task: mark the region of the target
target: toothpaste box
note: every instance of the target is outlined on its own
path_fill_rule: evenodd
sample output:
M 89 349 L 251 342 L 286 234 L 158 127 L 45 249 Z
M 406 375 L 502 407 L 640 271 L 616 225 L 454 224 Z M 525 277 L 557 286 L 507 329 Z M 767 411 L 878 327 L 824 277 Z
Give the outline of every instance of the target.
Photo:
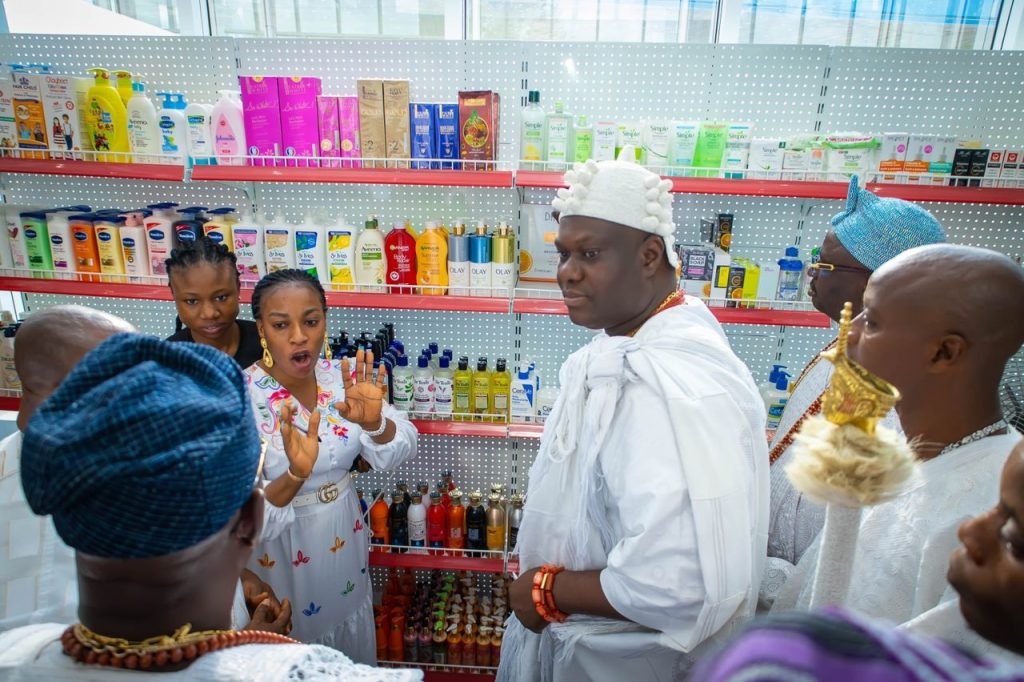
M 12 71 L 12 94 L 18 147 L 22 150 L 20 155 L 24 158 L 46 159 L 49 145 L 49 138 L 42 98 L 42 75 L 19 71 Z
M 12 89 L 12 81 L 8 78 L 0 78 L 0 157 L 13 157 L 18 155 L 17 146 L 17 129 L 15 123 Z
M 882 137 L 878 169 L 882 173 L 881 182 L 894 183 L 903 183 L 903 178 L 897 175 L 904 171 L 909 141 L 909 133 L 884 133 Z
M 74 78 L 69 76 L 46 74 L 42 76 L 42 89 L 43 104 L 46 120 L 51 122 L 51 154 L 52 158 L 69 159 L 82 159 L 82 128 L 80 122 L 81 112 L 78 106 Z
M 391 159 L 400 159 L 400 161 L 387 163 L 389 167 L 406 168 L 409 164 L 403 159 L 409 159 L 411 155 L 410 132 L 410 85 L 408 80 L 385 80 L 383 84 L 383 103 L 386 149 L 386 158 Z
M 359 104 L 358 97 L 347 96 L 338 99 L 339 114 L 340 156 L 342 157 L 341 166 L 347 168 L 362 168 L 362 163 L 358 159 L 362 157 L 361 146 Z
M 459 107 L 457 103 L 442 103 L 437 106 L 437 114 L 435 130 L 436 135 L 435 146 L 437 158 L 441 159 L 437 166 L 442 169 L 461 169 L 461 163 L 457 160 L 460 158 Z
M 781 178 L 781 171 L 783 167 L 786 145 L 786 141 L 782 139 L 770 138 L 756 138 L 751 140 L 749 156 L 747 177 L 751 179 L 770 179 L 777 180 Z
M 1021 186 L 1021 164 L 1022 150 L 1018 149 L 1011 149 L 1006 152 L 1000 176 L 1000 187 L 1011 188 Z
M 991 152 L 989 149 L 973 149 L 972 153 L 969 171 L 969 186 L 976 187 L 981 186 L 981 179 L 985 174 Z
M 318 77 L 282 77 L 279 81 L 279 92 L 281 116 L 282 143 L 287 166 L 319 166 L 317 159 L 319 147 L 319 127 L 317 105 L 317 99 L 321 94 L 321 82 Z
M 317 101 L 319 139 L 318 152 L 321 159 L 321 167 L 341 168 L 340 153 L 339 101 L 337 97 L 331 96 L 319 96 Z
M 931 180 L 931 184 L 936 185 L 946 185 L 953 169 L 954 158 L 957 147 L 957 137 L 948 135 L 938 135 L 936 138 L 936 145 L 935 158 L 929 165 L 929 172 L 932 176 Z
M 280 160 L 260 158 L 282 156 L 282 133 L 280 113 L 279 78 L 262 76 L 239 76 L 247 150 L 251 165 L 266 166 L 282 165 Z
M 430 161 L 437 158 L 436 145 L 436 128 L 437 105 L 414 103 L 409 105 L 409 113 L 411 125 L 411 158 L 424 160 L 411 162 L 412 168 L 417 169 L 438 168 L 439 163 Z
M 376 159 L 384 159 L 387 155 L 384 118 L 384 100 L 383 81 L 375 79 L 361 79 L 357 81 L 358 92 L 360 139 L 363 158 Z M 386 167 L 384 161 L 369 161 L 364 163 L 364 167 Z
M 981 182 L 981 186 L 986 187 L 995 187 L 999 186 L 999 178 L 1001 174 L 1007 152 L 1005 149 L 991 150 L 986 165 L 984 175 Z
M 911 134 L 909 138 L 908 147 L 905 164 L 905 171 L 910 174 L 907 178 L 907 183 L 912 184 L 930 183 L 930 178 L 923 178 L 920 174 L 929 173 L 930 165 L 936 158 L 937 136 L 932 134 Z

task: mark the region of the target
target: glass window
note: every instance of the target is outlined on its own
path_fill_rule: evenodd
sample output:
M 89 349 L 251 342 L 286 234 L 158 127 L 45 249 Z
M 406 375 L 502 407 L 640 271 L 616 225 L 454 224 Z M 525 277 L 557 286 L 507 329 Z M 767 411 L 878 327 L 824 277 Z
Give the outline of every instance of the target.
M 99 6 L 174 33 L 180 33 L 177 0 L 93 0 L 92 4 Z

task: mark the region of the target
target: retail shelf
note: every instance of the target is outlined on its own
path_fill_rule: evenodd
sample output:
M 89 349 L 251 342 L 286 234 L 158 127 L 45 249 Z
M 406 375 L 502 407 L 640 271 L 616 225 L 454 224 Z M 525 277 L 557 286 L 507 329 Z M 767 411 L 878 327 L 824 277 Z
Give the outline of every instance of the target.
M 12 396 L 0 396 L 0 411 L 18 411 L 20 408 L 20 397 Z
M 509 171 L 481 171 L 414 169 L 299 167 L 217 165 L 213 166 L 195 166 L 192 171 L 192 179 L 202 181 L 283 182 L 404 185 L 419 186 L 451 186 L 513 188 L 513 173 Z
M 539 438 L 543 428 L 543 424 L 509 423 L 489 423 L 441 420 L 411 420 L 420 435 L 443 435 L 506 438 L 504 437 L 521 438 Z
M 1024 188 L 964 187 L 959 186 L 953 187 L 946 185 L 928 185 L 869 183 L 866 188 L 881 197 L 896 198 L 917 202 L 939 202 L 973 204 L 1024 205 Z
M 503 552 L 485 552 L 489 555 L 498 555 L 480 558 L 464 556 L 450 556 L 423 554 L 396 553 L 377 551 L 372 547 L 369 556 L 370 566 L 418 569 L 451 570 L 458 571 L 462 570 L 502 574 L 505 570 L 505 562 Z
M 709 306 L 709 309 L 719 322 L 725 324 L 743 324 L 821 328 L 828 328 L 831 323 L 827 316 L 819 312 L 811 310 L 791 310 L 736 308 Z M 540 314 L 567 315 L 567 310 L 563 301 L 559 299 L 541 298 L 516 298 L 513 302 L 513 312 L 524 314 Z
M 132 179 L 181 182 L 184 177 L 184 169 L 182 165 L 168 164 L 144 164 L 88 161 L 2 158 L 0 162 L 0 172 L 53 175 L 100 177 L 105 178 Z
M 746 196 L 813 198 L 828 199 L 842 199 L 846 197 L 847 184 L 843 182 L 831 182 L 711 178 L 664 176 L 672 182 L 672 191 L 678 193 L 708 194 Z M 548 188 L 559 188 L 567 186 L 560 171 L 517 171 L 515 180 L 518 187 Z
M 370 308 L 382 308 L 410 310 L 499 313 L 508 313 L 510 309 L 510 299 L 506 297 L 430 296 L 411 294 L 348 292 L 328 291 L 327 298 L 329 307 Z M 150 283 L 138 283 L 70 280 L 13 276 L 0 276 L 0 291 L 7 291 L 149 300 L 173 300 L 166 282 L 153 277 Z M 243 288 L 241 292 L 242 303 L 248 303 L 251 299 L 251 289 Z
M 496 677 L 497 668 L 482 666 L 453 666 L 435 663 L 401 662 L 396 661 L 380 660 L 377 664 L 382 667 L 399 668 L 416 668 L 424 671 L 424 682 L 493 682 Z

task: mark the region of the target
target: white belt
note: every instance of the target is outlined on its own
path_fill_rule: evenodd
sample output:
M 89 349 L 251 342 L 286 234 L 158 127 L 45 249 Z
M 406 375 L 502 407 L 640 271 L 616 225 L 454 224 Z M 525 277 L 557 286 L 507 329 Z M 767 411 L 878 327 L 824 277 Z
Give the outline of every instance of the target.
M 328 483 L 319 487 L 316 491 L 294 497 L 291 503 L 293 507 L 297 508 L 319 503 L 322 504 L 327 504 L 335 502 L 351 485 L 351 474 L 345 474 L 345 476 L 336 483 Z

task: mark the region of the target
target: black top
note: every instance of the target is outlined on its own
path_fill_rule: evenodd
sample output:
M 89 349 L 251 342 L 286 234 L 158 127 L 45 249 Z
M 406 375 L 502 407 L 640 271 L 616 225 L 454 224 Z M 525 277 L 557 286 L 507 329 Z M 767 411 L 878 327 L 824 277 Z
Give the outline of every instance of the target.
M 233 357 L 242 369 L 247 368 L 262 358 L 262 350 L 259 340 L 259 336 L 255 322 L 246 320 L 236 320 L 240 334 L 238 347 Z M 172 342 L 193 342 L 194 340 L 189 329 L 185 327 L 165 340 Z

